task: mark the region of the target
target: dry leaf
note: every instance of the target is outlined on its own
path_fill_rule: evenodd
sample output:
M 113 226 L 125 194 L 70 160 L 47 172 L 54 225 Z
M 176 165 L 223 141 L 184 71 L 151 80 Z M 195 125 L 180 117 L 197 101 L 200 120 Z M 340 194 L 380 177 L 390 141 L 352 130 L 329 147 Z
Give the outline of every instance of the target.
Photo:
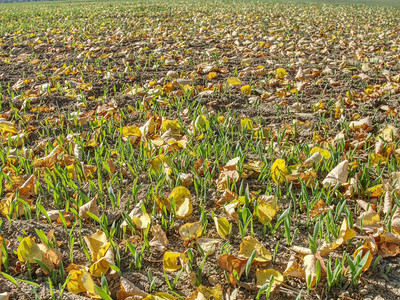
M 152 226 L 153 238 L 149 243 L 149 247 L 153 247 L 158 251 L 162 252 L 166 250 L 168 245 L 168 241 L 167 237 L 165 233 L 162 229 L 161 225 L 157 225 L 159 224 Z
M 247 258 L 248 259 L 251 255 L 254 250 L 256 251 L 256 255 L 255 256 L 254 261 L 265 263 L 265 262 L 269 262 L 272 258 L 271 254 L 266 248 L 262 246 L 260 242 L 255 239 L 254 237 L 249 236 L 244 238 L 243 239 L 241 245 L 240 243 L 239 257 Z
M 355 230 L 348 227 L 348 225 L 347 218 L 344 218 L 342 222 L 342 223 L 337 239 L 332 243 L 331 248 L 332 250 L 337 248 L 345 242 L 351 239 L 356 236 L 356 232 Z
M 257 206 L 256 213 L 258 218 L 262 224 L 266 225 L 270 223 L 274 217 L 278 209 L 277 204 L 277 197 L 274 195 L 262 195 L 258 197 L 257 202 Z
M 214 217 L 214 221 L 216 228 L 217 232 L 221 238 L 226 239 L 229 234 L 229 229 L 230 227 L 229 222 L 226 218 L 222 217 L 216 218 L 218 217 Z
M 230 283 L 235 287 L 237 283 L 237 279 L 236 279 L 233 271 L 235 270 L 237 273 L 238 280 L 244 272 L 247 261 L 247 259 L 241 260 L 243 259 L 236 258 L 235 256 L 227 254 L 225 254 L 218 258 L 218 263 L 221 269 L 229 273 L 229 277 Z
M 261 288 L 262 286 L 270 281 L 271 275 L 274 279 L 274 282 L 272 287 L 270 291 L 274 291 L 276 288 L 282 284 L 284 279 L 282 274 L 278 271 L 273 269 L 268 269 L 264 270 L 257 270 L 256 272 L 256 276 L 257 284 L 256 282 L 257 287 Z
M 286 166 L 286 162 L 282 159 L 277 159 L 273 164 L 271 168 L 271 176 L 275 183 L 280 183 L 284 182 L 288 173 L 287 167 Z
M 323 181 L 322 183 L 324 186 L 328 186 L 332 185 L 334 186 L 339 183 L 346 183 L 348 178 L 348 172 L 349 174 L 348 167 L 349 163 L 348 160 L 344 160 L 335 167 L 327 176 Z
M 128 298 L 133 299 L 129 297 L 135 296 L 136 297 L 142 297 L 139 299 L 141 299 L 147 296 L 148 294 L 140 289 L 130 281 L 123 277 L 121 277 L 120 282 L 120 290 L 118 290 L 116 296 L 118 300 L 124 300 Z
M 164 253 L 163 260 L 163 269 L 167 272 L 174 272 L 180 270 L 182 267 L 179 260 L 181 253 L 177 252 L 170 252 L 168 251 Z
M 93 199 L 80 207 L 79 212 L 79 217 L 84 220 L 90 218 L 87 212 L 89 212 L 93 214 L 98 217 L 100 217 L 100 214 L 98 210 L 97 199 L 98 195 L 96 195 Z
M 182 186 L 177 186 L 179 187 L 174 188 L 170 194 L 168 198 L 169 204 L 172 201 L 176 202 L 175 203 L 176 211 L 176 215 L 178 219 L 182 219 L 190 215 L 191 214 L 193 209 L 191 201 L 191 195 L 189 191 L 186 187 Z

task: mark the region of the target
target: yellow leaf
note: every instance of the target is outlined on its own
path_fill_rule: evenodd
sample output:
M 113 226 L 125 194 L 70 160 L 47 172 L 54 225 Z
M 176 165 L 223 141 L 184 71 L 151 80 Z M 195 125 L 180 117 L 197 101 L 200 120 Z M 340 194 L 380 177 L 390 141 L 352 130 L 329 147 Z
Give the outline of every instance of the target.
M 96 261 L 103 257 L 107 251 L 110 244 L 105 233 L 101 231 L 97 231 L 97 232 L 93 234 L 90 236 L 84 236 L 84 239 L 89 249 L 93 261 Z
M 132 221 L 135 226 L 140 229 L 145 229 L 147 228 L 150 223 L 151 225 L 151 219 L 149 215 L 145 212 L 144 212 L 138 216 L 132 216 Z
M 276 73 L 277 78 L 282 79 L 288 74 L 286 70 L 283 68 L 278 68 L 275 73 Z
M 377 138 L 378 141 L 381 137 L 386 142 L 395 142 L 399 140 L 400 138 L 400 129 L 390 125 L 386 127 Z
M 83 266 L 82 268 L 76 265 L 69 265 L 66 270 L 69 271 L 69 275 L 72 275 L 67 283 L 67 287 L 68 291 L 74 294 L 77 294 L 82 292 L 86 292 L 86 289 L 82 282 L 83 270 Z
M 232 77 L 228 79 L 227 82 L 229 85 L 240 85 L 241 83 L 241 82 L 238 78 L 234 77 Z
M 9 134 L 14 135 L 18 133 L 18 132 L 14 125 L 10 122 L 4 121 L 5 122 L 0 121 L 0 134 L 8 133 Z
M 368 210 L 370 211 L 363 212 L 357 219 L 357 225 L 360 226 L 361 226 L 361 220 L 363 224 L 363 226 L 367 226 L 376 227 L 380 225 L 380 217 L 378 213 L 372 210 Z
M 151 165 L 152 170 L 157 171 L 158 171 L 160 167 L 166 168 L 164 167 L 170 167 L 172 163 L 171 158 L 163 154 L 160 154 L 149 161 Z
M 275 183 L 280 183 L 284 182 L 288 173 L 287 167 L 286 166 L 286 162 L 282 159 L 277 159 L 274 163 L 271 168 L 272 179 L 273 179 Z
M 265 225 L 269 224 L 272 220 L 276 213 L 278 209 L 277 206 L 277 200 L 276 196 L 272 195 L 269 196 L 265 195 L 261 195 L 257 200 L 257 206 L 256 213 L 261 223 Z
M 149 295 L 142 299 L 145 300 L 174 300 L 177 298 L 167 293 L 163 292 L 159 292 L 154 295 Z
M 19 261 L 23 262 L 36 263 L 35 259 L 42 260 L 42 252 L 41 250 L 36 243 L 34 239 L 29 236 L 26 236 L 21 242 L 17 249 L 17 253 Z
M 239 257 L 249 258 L 254 250 L 256 251 L 256 255 L 255 256 L 254 261 L 261 262 L 268 262 L 272 259 L 271 254 L 266 248 L 262 246 L 260 242 L 255 239 L 254 237 L 249 236 L 244 238 L 241 244 L 240 243 Z
M 214 217 L 214 220 L 217 232 L 220 236 L 221 238 L 226 239 L 229 234 L 229 222 L 226 218 L 222 217 L 216 218 L 218 217 Z
M 338 235 L 337 239 L 333 242 L 331 246 L 331 250 L 338 248 L 341 245 L 348 240 L 349 240 L 356 236 L 356 232 L 354 229 L 348 228 L 348 225 L 347 218 L 344 218 Z
M 90 274 L 84 269 L 83 268 L 82 274 L 81 281 L 88 294 L 91 298 L 101 299 L 101 297 L 100 297 L 95 289 L 95 285 L 93 280 Z
M 367 253 L 368 253 L 368 258 L 365 264 L 362 269 L 364 271 L 368 270 L 370 266 L 373 259 L 373 255 L 371 253 L 371 249 L 365 244 L 356 249 L 353 255 L 354 259 L 361 251 L 361 258 L 362 260 Z
M 81 83 L 83 84 L 78 84 L 78 88 L 82 90 L 88 91 L 92 90 L 93 86 L 92 83 Z
M 217 122 L 221 124 L 225 122 L 225 117 L 224 116 L 220 116 L 216 119 L 219 121 Z
M 123 127 L 122 130 L 122 135 L 127 138 L 131 136 L 141 137 L 141 132 L 139 128 L 135 126 L 130 126 L 126 127 Z
M 101 277 L 102 274 L 104 274 L 108 271 L 110 267 L 110 263 L 114 264 L 114 256 L 112 248 L 109 248 L 103 256 L 97 261 L 92 264 L 89 269 L 91 274 L 96 277 Z
M 219 75 L 215 72 L 210 72 L 207 77 L 209 81 L 210 80 L 211 80 L 217 77 Z
M 179 270 L 183 267 L 182 266 L 179 261 L 179 259 L 181 255 L 181 253 L 177 252 L 170 252 L 168 251 L 164 253 L 163 260 L 163 269 L 167 272 L 174 272 Z
M 372 165 L 376 167 L 376 166 L 384 164 L 388 161 L 388 158 L 380 154 L 375 153 L 371 153 L 370 156 L 370 160 Z
M 314 102 L 313 109 L 315 111 L 316 111 L 324 109 L 325 105 L 322 99 L 320 100 L 315 103 Z
M 245 85 L 241 87 L 241 90 L 242 94 L 246 95 L 250 95 L 251 93 L 251 86 L 249 85 Z
M 242 129 L 247 130 L 245 129 L 249 130 L 252 130 L 254 126 L 253 127 L 253 122 L 252 120 L 248 118 L 245 118 L 241 120 L 241 125 Z
M 165 133 L 169 128 L 171 130 L 173 134 L 179 134 L 181 130 L 180 124 L 179 124 L 178 120 L 166 120 L 162 121 L 162 129 Z
M 15 197 L 16 196 L 15 193 L 9 193 L 5 199 L 0 200 L 0 215 L 4 216 L 5 217 L 9 215 L 11 210 L 11 207 L 13 200 Z
M 331 153 L 327 150 L 319 147 L 313 147 L 310 152 L 310 155 L 312 155 L 316 153 L 318 153 L 326 160 L 327 160 L 331 157 Z
M 262 286 L 270 281 L 271 275 L 274 279 L 274 282 L 271 291 L 272 291 L 278 286 L 283 283 L 284 277 L 283 279 L 283 275 L 280 272 L 273 269 L 267 269 L 265 270 L 257 270 L 256 273 L 257 287 L 261 288 Z
M 177 218 L 181 219 L 186 217 L 191 214 L 193 209 L 191 201 L 191 196 L 190 192 L 186 187 L 182 186 L 177 186 L 179 187 L 174 188 L 172 192 L 170 194 L 168 198 L 169 202 L 173 199 L 175 203 L 176 210 L 176 214 Z
M 379 184 L 369 188 L 366 190 L 365 191 L 365 195 L 369 196 L 371 198 L 377 198 L 381 196 L 385 191 L 383 187 L 383 184 Z
M 187 223 L 183 225 L 179 228 L 179 235 L 185 240 L 195 238 L 197 238 L 201 236 L 203 229 L 203 225 L 201 221 L 197 221 L 199 222 Z
M 214 287 L 207 287 L 202 285 L 198 286 L 196 291 L 192 292 L 186 299 L 187 300 L 212 300 L 210 299 L 217 300 L 223 300 L 223 294 L 222 289 L 220 284 L 219 284 Z

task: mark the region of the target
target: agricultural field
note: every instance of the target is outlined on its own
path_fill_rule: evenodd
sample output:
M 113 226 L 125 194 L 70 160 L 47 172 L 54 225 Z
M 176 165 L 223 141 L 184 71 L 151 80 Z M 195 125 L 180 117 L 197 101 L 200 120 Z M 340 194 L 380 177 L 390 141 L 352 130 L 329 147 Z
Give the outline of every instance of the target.
M 83 1 L 0 5 L 0 299 L 158 299 L 227 299 L 400 299 L 400 123 L 400 9 L 392 6 L 381 6 L 242 1 L 158 1 L 97 2 Z

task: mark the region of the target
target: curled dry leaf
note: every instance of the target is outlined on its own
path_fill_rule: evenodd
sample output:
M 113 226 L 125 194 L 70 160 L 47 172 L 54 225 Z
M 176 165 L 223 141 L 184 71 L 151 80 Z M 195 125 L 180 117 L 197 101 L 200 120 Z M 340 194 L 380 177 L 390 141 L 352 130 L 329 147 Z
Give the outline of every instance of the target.
M 210 299 L 217 300 L 224 300 L 222 288 L 220 284 L 219 284 L 214 287 L 208 287 L 201 285 L 196 288 L 196 291 L 192 292 L 186 299 L 187 300 L 212 300 Z
M 218 178 L 216 182 L 218 191 L 223 191 L 227 189 L 228 187 L 228 179 L 231 185 L 236 183 L 236 182 L 240 177 L 239 178 L 239 173 L 237 169 L 237 165 L 230 165 L 222 167 Z
M 186 187 L 182 186 L 177 186 L 179 187 L 174 188 L 170 194 L 168 198 L 169 204 L 171 201 L 175 201 L 176 213 L 177 218 L 182 219 L 190 215 L 191 214 L 193 209 L 191 200 L 191 196 L 190 192 Z
M 181 173 L 179 176 L 179 177 L 181 181 L 183 186 L 188 188 L 189 187 L 193 184 L 193 174 L 187 173 Z
M 333 185 L 334 186 L 339 183 L 343 184 L 347 182 L 349 170 L 348 169 L 349 162 L 348 160 L 344 160 L 335 167 L 326 177 L 323 181 L 322 184 L 325 186 L 329 186 Z
M 354 259 L 360 252 L 361 254 L 361 259 L 363 259 L 365 255 L 368 255 L 367 261 L 366 262 L 362 269 L 364 271 L 368 270 L 370 266 L 373 259 L 373 255 L 371 253 L 371 249 L 369 248 L 367 243 L 365 243 L 365 244 L 356 249 L 353 255 Z
M 179 259 L 181 255 L 181 253 L 177 252 L 172 252 L 168 251 L 164 253 L 163 260 L 163 269 L 167 272 L 174 272 L 179 270 L 183 267 L 182 266 Z
M 220 241 L 221 240 L 209 238 L 200 238 L 196 240 L 197 245 L 206 253 L 208 252 L 209 255 L 213 254 L 215 252 L 216 246 Z
M 86 219 L 90 218 L 87 212 L 89 212 L 93 214 L 98 217 L 100 216 L 99 209 L 98 211 L 97 199 L 98 195 L 96 195 L 92 200 L 83 205 L 79 208 L 79 217 L 82 219 Z
M 20 197 L 26 199 L 35 194 L 35 186 L 36 178 L 33 174 L 18 188 L 19 196 Z
M 247 261 L 247 259 L 240 259 L 232 255 L 226 254 L 225 254 L 218 258 L 218 263 L 221 269 L 229 273 L 229 277 L 230 283 L 234 286 L 236 286 L 237 282 L 238 278 L 239 280 L 244 271 Z M 237 280 L 235 275 L 233 271 L 236 271 L 237 274 Z
M 391 225 L 393 233 L 400 235 L 400 208 L 398 207 L 397 207 L 393 215 Z
M 309 282 L 310 287 L 312 287 L 314 286 L 316 282 L 317 273 L 316 269 L 317 269 L 316 263 L 317 265 L 317 257 L 316 259 L 315 255 L 312 254 L 310 255 L 306 255 L 303 260 L 305 274 L 305 278 L 307 282 Z
M 214 217 L 214 221 L 216 228 L 217 232 L 221 238 L 226 239 L 229 234 L 229 226 L 230 228 L 229 222 L 226 218 L 222 217 L 216 218 L 218 217 Z
M 257 206 L 256 213 L 259 219 L 262 224 L 266 225 L 270 223 L 274 217 L 278 209 L 277 204 L 277 197 L 274 195 L 262 195 L 258 197 L 257 202 Z
M 142 208 L 142 201 L 139 201 L 135 206 L 128 216 L 133 224 L 134 224 L 136 228 L 141 229 L 146 229 L 151 223 L 151 219 L 147 212 L 143 211 Z M 122 228 L 126 226 L 128 226 L 128 222 L 125 220 L 121 223 L 120 227 Z
M 238 199 L 239 196 L 234 192 L 230 191 L 229 189 L 225 189 L 217 203 L 217 205 L 221 206 L 234 200 Z
M 282 159 L 277 159 L 273 164 L 271 168 L 271 176 L 275 183 L 280 183 L 284 182 L 288 173 L 287 167 L 286 166 L 286 162 Z
M 317 176 L 316 172 L 312 169 L 310 169 L 303 172 L 298 172 L 286 175 L 286 179 L 288 183 L 295 181 L 299 181 L 299 180 L 303 181 L 306 185 L 308 187 L 315 187 L 317 183 Z
M 356 232 L 355 230 L 348 227 L 348 225 L 347 218 L 344 218 L 342 222 L 342 223 L 337 239 L 333 242 L 331 246 L 331 250 L 338 248 L 341 245 L 348 240 L 349 240 L 356 236 Z
M 159 224 L 152 226 L 153 238 L 149 243 L 149 246 L 154 248 L 158 251 L 162 252 L 166 250 L 168 245 L 168 241 L 167 237 L 165 233 L 162 229 L 161 225 L 157 225 Z
M 324 213 L 328 212 L 331 208 L 332 210 L 334 206 L 327 206 L 324 202 L 323 200 L 320 200 L 315 203 L 311 212 L 310 215 L 313 218 L 318 215 Z
M 304 165 L 308 167 L 309 165 L 310 167 L 314 164 L 317 164 L 322 158 L 321 154 L 318 152 L 315 153 L 310 156 L 312 157 L 310 157 L 304 161 Z
M 0 300 L 9 300 L 10 295 L 11 294 L 7 292 L 3 292 L 1 293 L 0 294 Z
M 305 278 L 305 274 L 304 270 L 301 266 L 298 260 L 295 255 L 291 255 L 286 268 L 283 274 L 284 276 L 288 276 L 300 278 Z
M 139 299 L 141 299 L 147 296 L 148 294 L 140 289 L 130 281 L 123 277 L 121 277 L 120 280 L 120 290 L 118 290 L 116 295 L 117 299 L 118 300 L 124 300 L 128 298 L 133 299 L 128 297 L 142 297 Z
M 396 244 L 388 243 L 383 243 L 379 246 L 379 250 L 378 254 L 382 257 L 384 258 L 387 257 L 393 257 L 398 255 L 399 253 L 400 255 L 400 246 Z
M 357 130 L 361 129 L 367 131 L 373 130 L 372 129 L 372 119 L 369 117 L 368 117 L 355 121 L 353 121 L 349 123 L 349 128 L 353 130 Z

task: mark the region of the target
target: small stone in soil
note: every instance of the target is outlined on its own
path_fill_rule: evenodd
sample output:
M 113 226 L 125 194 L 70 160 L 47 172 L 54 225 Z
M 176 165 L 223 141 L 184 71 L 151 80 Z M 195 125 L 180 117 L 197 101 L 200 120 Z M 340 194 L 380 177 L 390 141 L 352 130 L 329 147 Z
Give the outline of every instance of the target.
M 368 293 L 368 289 L 366 288 L 362 288 L 360 291 L 360 295 L 367 295 Z

